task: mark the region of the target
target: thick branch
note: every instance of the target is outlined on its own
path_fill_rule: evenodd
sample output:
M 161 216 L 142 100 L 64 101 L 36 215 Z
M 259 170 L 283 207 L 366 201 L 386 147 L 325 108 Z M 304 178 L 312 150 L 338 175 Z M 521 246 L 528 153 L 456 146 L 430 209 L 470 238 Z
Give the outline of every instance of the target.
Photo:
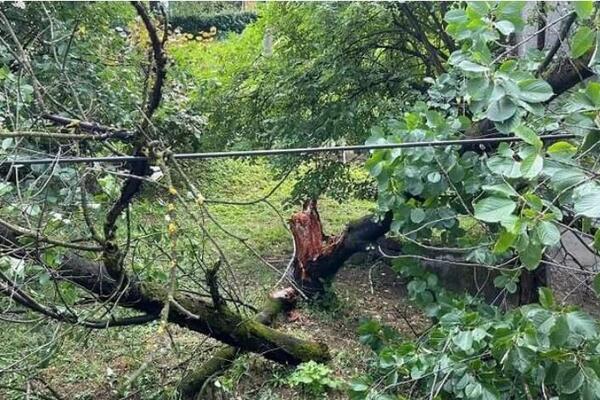
M 164 53 L 163 47 L 164 43 L 162 43 L 158 36 L 157 31 L 148 14 L 141 2 L 136 1 L 132 3 L 138 14 L 141 18 L 144 24 L 149 36 L 152 48 L 155 65 L 155 80 L 146 109 L 146 118 L 149 119 L 159 105 L 162 97 L 162 88 L 166 74 L 166 69 L 167 59 Z
M 179 389 L 184 400 L 191 400 L 197 398 L 201 398 L 208 382 L 212 379 L 226 371 L 238 357 L 246 352 L 233 346 L 223 346 L 204 364 L 198 369 L 192 371 L 184 376 L 181 382 Z M 287 288 L 271 294 L 268 299 L 263 309 L 255 318 L 256 321 L 266 325 L 271 325 L 279 314 L 283 311 L 292 307 L 296 299 L 296 291 L 292 288 Z
M 557 97 L 563 93 L 569 90 L 586 79 L 594 75 L 593 71 L 589 69 L 587 65 L 589 61 L 589 55 L 573 60 L 565 60 L 555 67 L 546 79 L 552 88 L 555 94 L 551 100 Z
M 156 29 L 151 20 L 145 8 L 141 2 L 136 1 L 131 3 L 141 18 L 148 33 L 151 43 L 155 67 L 155 78 L 151 95 L 146 106 L 145 115 L 141 124 L 141 131 L 138 136 L 138 142 L 133 155 L 142 155 L 142 142 L 141 137 L 147 127 L 154 112 L 158 107 L 161 101 L 162 95 L 162 89 L 166 74 L 166 67 L 167 59 L 164 53 L 163 44 L 159 39 Z M 123 186 L 119 200 L 115 203 L 107 216 L 104 228 L 105 235 L 108 245 L 115 247 L 114 240 L 116 233 L 116 220 L 129 205 L 136 194 L 140 191 L 143 181 L 138 179 L 128 178 Z M 130 175 L 145 176 L 150 172 L 147 161 L 141 161 L 143 162 L 133 163 L 130 169 Z M 110 249 L 115 253 L 119 253 L 117 248 Z
M 279 332 L 255 320 L 243 317 L 225 308 L 218 309 L 194 294 L 179 292 L 175 296 L 175 300 L 186 312 L 177 307 L 170 307 L 168 318 L 170 322 L 212 337 L 227 344 L 260 354 L 267 358 L 280 363 L 296 364 L 310 360 L 324 361 L 329 358 L 327 348 L 324 344 L 302 340 Z M 60 279 L 69 280 L 94 293 L 102 300 L 117 301 L 119 305 L 135 309 L 151 315 L 159 315 L 164 306 L 164 300 L 167 296 L 167 290 L 159 284 L 142 283 L 130 277 L 128 286 L 120 289 L 120 284 L 108 274 L 103 264 L 91 261 L 72 254 L 64 258 L 60 271 Z M 192 314 L 199 318 L 189 318 Z
M 562 25 L 557 38 L 553 45 L 548 52 L 546 56 L 536 71 L 536 75 L 539 75 L 544 72 L 553 59 L 566 37 L 572 25 L 576 19 L 576 13 L 572 12 L 564 22 Z
M 99 124 L 94 122 L 82 121 L 77 120 L 53 114 L 44 114 L 42 117 L 58 125 L 70 127 L 75 127 L 83 131 L 98 134 L 110 134 L 111 138 L 126 140 L 130 140 L 136 135 L 132 132 Z

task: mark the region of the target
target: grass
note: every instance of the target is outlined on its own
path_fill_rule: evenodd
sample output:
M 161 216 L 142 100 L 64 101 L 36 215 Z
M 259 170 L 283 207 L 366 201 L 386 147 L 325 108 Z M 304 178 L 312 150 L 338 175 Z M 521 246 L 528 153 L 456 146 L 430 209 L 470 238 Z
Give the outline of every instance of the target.
M 157 324 L 88 332 L 82 328 L 45 322 L 38 324 L 17 325 L 0 322 L 0 341 L 3 345 L 0 355 L 0 369 L 49 341 L 55 344 L 50 350 L 40 351 L 23 363 L 23 373 L 0 375 L 0 385 L 23 387 L 25 377 L 37 376 L 60 393 L 66 399 L 110 399 L 124 397 L 146 399 L 172 398 L 185 365 L 198 365 L 210 355 L 210 350 L 218 343 L 180 328 L 171 327 L 176 347 L 162 354 L 159 349 L 170 349 L 170 343 L 162 343 L 156 334 Z M 284 205 L 292 189 L 295 177 L 290 176 L 269 199 L 278 212 L 263 202 L 246 206 L 237 205 L 207 204 L 207 208 L 219 225 L 239 237 L 247 238 L 247 243 L 279 268 L 285 265 L 292 252 L 291 238 L 285 224 L 294 209 L 285 209 Z M 205 198 L 233 201 L 248 201 L 264 197 L 278 182 L 265 160 L 250 163 L 234 160 L 221 160 L 217 162 L 205 162 L 189 170 L 191 178 L 199 187 Z M 267 398 L 272 399 L 288 397 L 294 391 L 285 384 L 288 369 L 252 356 L 240 360 L 220 381 L 223 391 L 242 398 L 254 399 Z M 231 261 L 233 269 L 227 279 L 235 279 L 245 301 L 258 305 L 280 277 L 265 265 L 236 239 L 208 221 L 205 226 Z M 164 245 L 164 219 L 167 195 L 148 192 L 137 203 L 131 216 L 135 234 L 145 234 L 144 242 L 140 242 L 138 252 L 146 254 L 138 259 L 136 271 L 153 268 L 165 272 L 169 263 L 157 256 L 156 245 Z M 302 309 L 303 322 L 281 328 L 299 336 L 309 338 L 317 337 L 329 343 L 339 327 L 339 316 L 344 315 L 352 326 L 357 324 L 352 314 L 357 312 L 353 302 L 324 311 L 310 306 Z M 327 233 L 338 234 L 347 222 L 371 212 L 373 205 L 370 201 L 351 199 L 343 203 L 325 198 L 320 200 L 320 212 Z M 357 370 L 364 362 L 353 357 L 360 347 L 353 337 L 339 345 L 333 365 L 339 375 Z M 181 230 L 186 238 L 202 235 L 197 222 L 178 209 Z M 18 399 L 24 393 L 0 388 L 0 399 Z M 148 364 L 129 388 L 124 387 L 129 377 L 147 362 Z M 35 389 L 47 394 L 40 381 L 32 381 Z M 343 293 L 357 289 L 352 283 L 341 287 Z M 190 251 L 185 241 L 181 240 L 182 251 Z M 355 350 L 344 349 L 349 343 L 354 343 Z M 354 332 L 342 331 L 342 335 L 352 336 Z

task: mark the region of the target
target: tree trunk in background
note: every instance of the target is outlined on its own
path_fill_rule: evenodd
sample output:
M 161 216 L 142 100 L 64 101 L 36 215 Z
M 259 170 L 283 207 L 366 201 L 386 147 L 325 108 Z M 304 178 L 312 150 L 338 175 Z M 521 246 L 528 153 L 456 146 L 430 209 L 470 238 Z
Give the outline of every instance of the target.
M 534 271 L 523 271 L 520 277 L 518 299 L 518 305 L 524 305 L 539 302 L 539 288 L 543 287 L 548 285 L 547 272 L 547 268 L 544 264 L 540 264 Z

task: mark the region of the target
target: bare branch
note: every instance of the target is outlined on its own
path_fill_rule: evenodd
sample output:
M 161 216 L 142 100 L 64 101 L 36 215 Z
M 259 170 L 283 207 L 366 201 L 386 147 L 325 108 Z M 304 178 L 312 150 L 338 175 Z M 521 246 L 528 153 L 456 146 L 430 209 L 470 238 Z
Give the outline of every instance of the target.
M 98 246 L 81 244 L 73 243 L 50 238 L 46 236 L 40 232 L 21 227 L 0 219 L 0 227 L 3 227 L 9 231 L 11 231 L 19 236 L 26 236 L 34 239 L 39 242 L 47 243 L 67 248 L 86 251 L 93 251 L 95 252 L 104 250 L 103 248 Z M 5 239 L 1 235 L 0 238 Z
M 112 134 L 106 134 L 92 135 L 72 133 L 47 132 L 31 131 L 13 131 L 11 132 L 0 132 L 0 138 L 38 138 L 74 140 L 82 141 L 84 140 L 99 141 L 120 138 Z
M 541 75 L 551 62 L 561 46 L 569 31 L 572 25 L 576 19 L 576 13 L 572 11 L 562 25 L 557 38 L 552 47 L 551 47 L 543 61 L 540 64 L 536 72 L 536 76 Z

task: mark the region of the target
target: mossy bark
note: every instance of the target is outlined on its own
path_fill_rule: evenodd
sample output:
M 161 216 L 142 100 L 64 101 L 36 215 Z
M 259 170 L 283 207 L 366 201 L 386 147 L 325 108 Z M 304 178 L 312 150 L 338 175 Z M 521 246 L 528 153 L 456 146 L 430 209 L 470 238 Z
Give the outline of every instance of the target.
M 229 345 L 260 354 L 264 357 L 283 364 L 298 364 L 309 360 L 324 361 L 329 359 L 328 349 L 325 344 L 307 341 L 279 332 L 252 318 L 245 317 L 226 308 L 217 308 L 197 296 L 187 293 L 177 292 L 174 300 L 188 312 L 183 311 L 178 307 L 170 307 L 168 321 L 204 334 Z M 63 260 L 60 273 L 62 277 L 78 284 L 97 295 L 103 300 L 114 301 L 118 298 L 118 303 L 123 306 L 136 309 L 150 314 L 159 315 L 167 297 L 167 289 L 161 285 L 141 283 L 131 278 L 126 286 L 120 289 L 118 282 L 108 274 L 103 264 L 87 260 L 75 255 L 71 255 Z M 120 290 L 119 295 L 114 295 Z
M 246 352 L 234 346 L 223 346 L 206 362 L 199 368 L 190 372 L 185 375 L 180 384 L 180 393 L 183 399 L 188 400 L 192 400 L 201 398 L 207 387 L 208 382 L 213 378 L 218 376 L 228 369 L 237 358 Z M 270 295 L 265 303 L 262 311 L 255 316 L 255 321 L 261 324 L 267 325 L 271 325 L 276 317 L 283 311 L 294 303 L 295 299 L 295 291 L 288 288 Z

